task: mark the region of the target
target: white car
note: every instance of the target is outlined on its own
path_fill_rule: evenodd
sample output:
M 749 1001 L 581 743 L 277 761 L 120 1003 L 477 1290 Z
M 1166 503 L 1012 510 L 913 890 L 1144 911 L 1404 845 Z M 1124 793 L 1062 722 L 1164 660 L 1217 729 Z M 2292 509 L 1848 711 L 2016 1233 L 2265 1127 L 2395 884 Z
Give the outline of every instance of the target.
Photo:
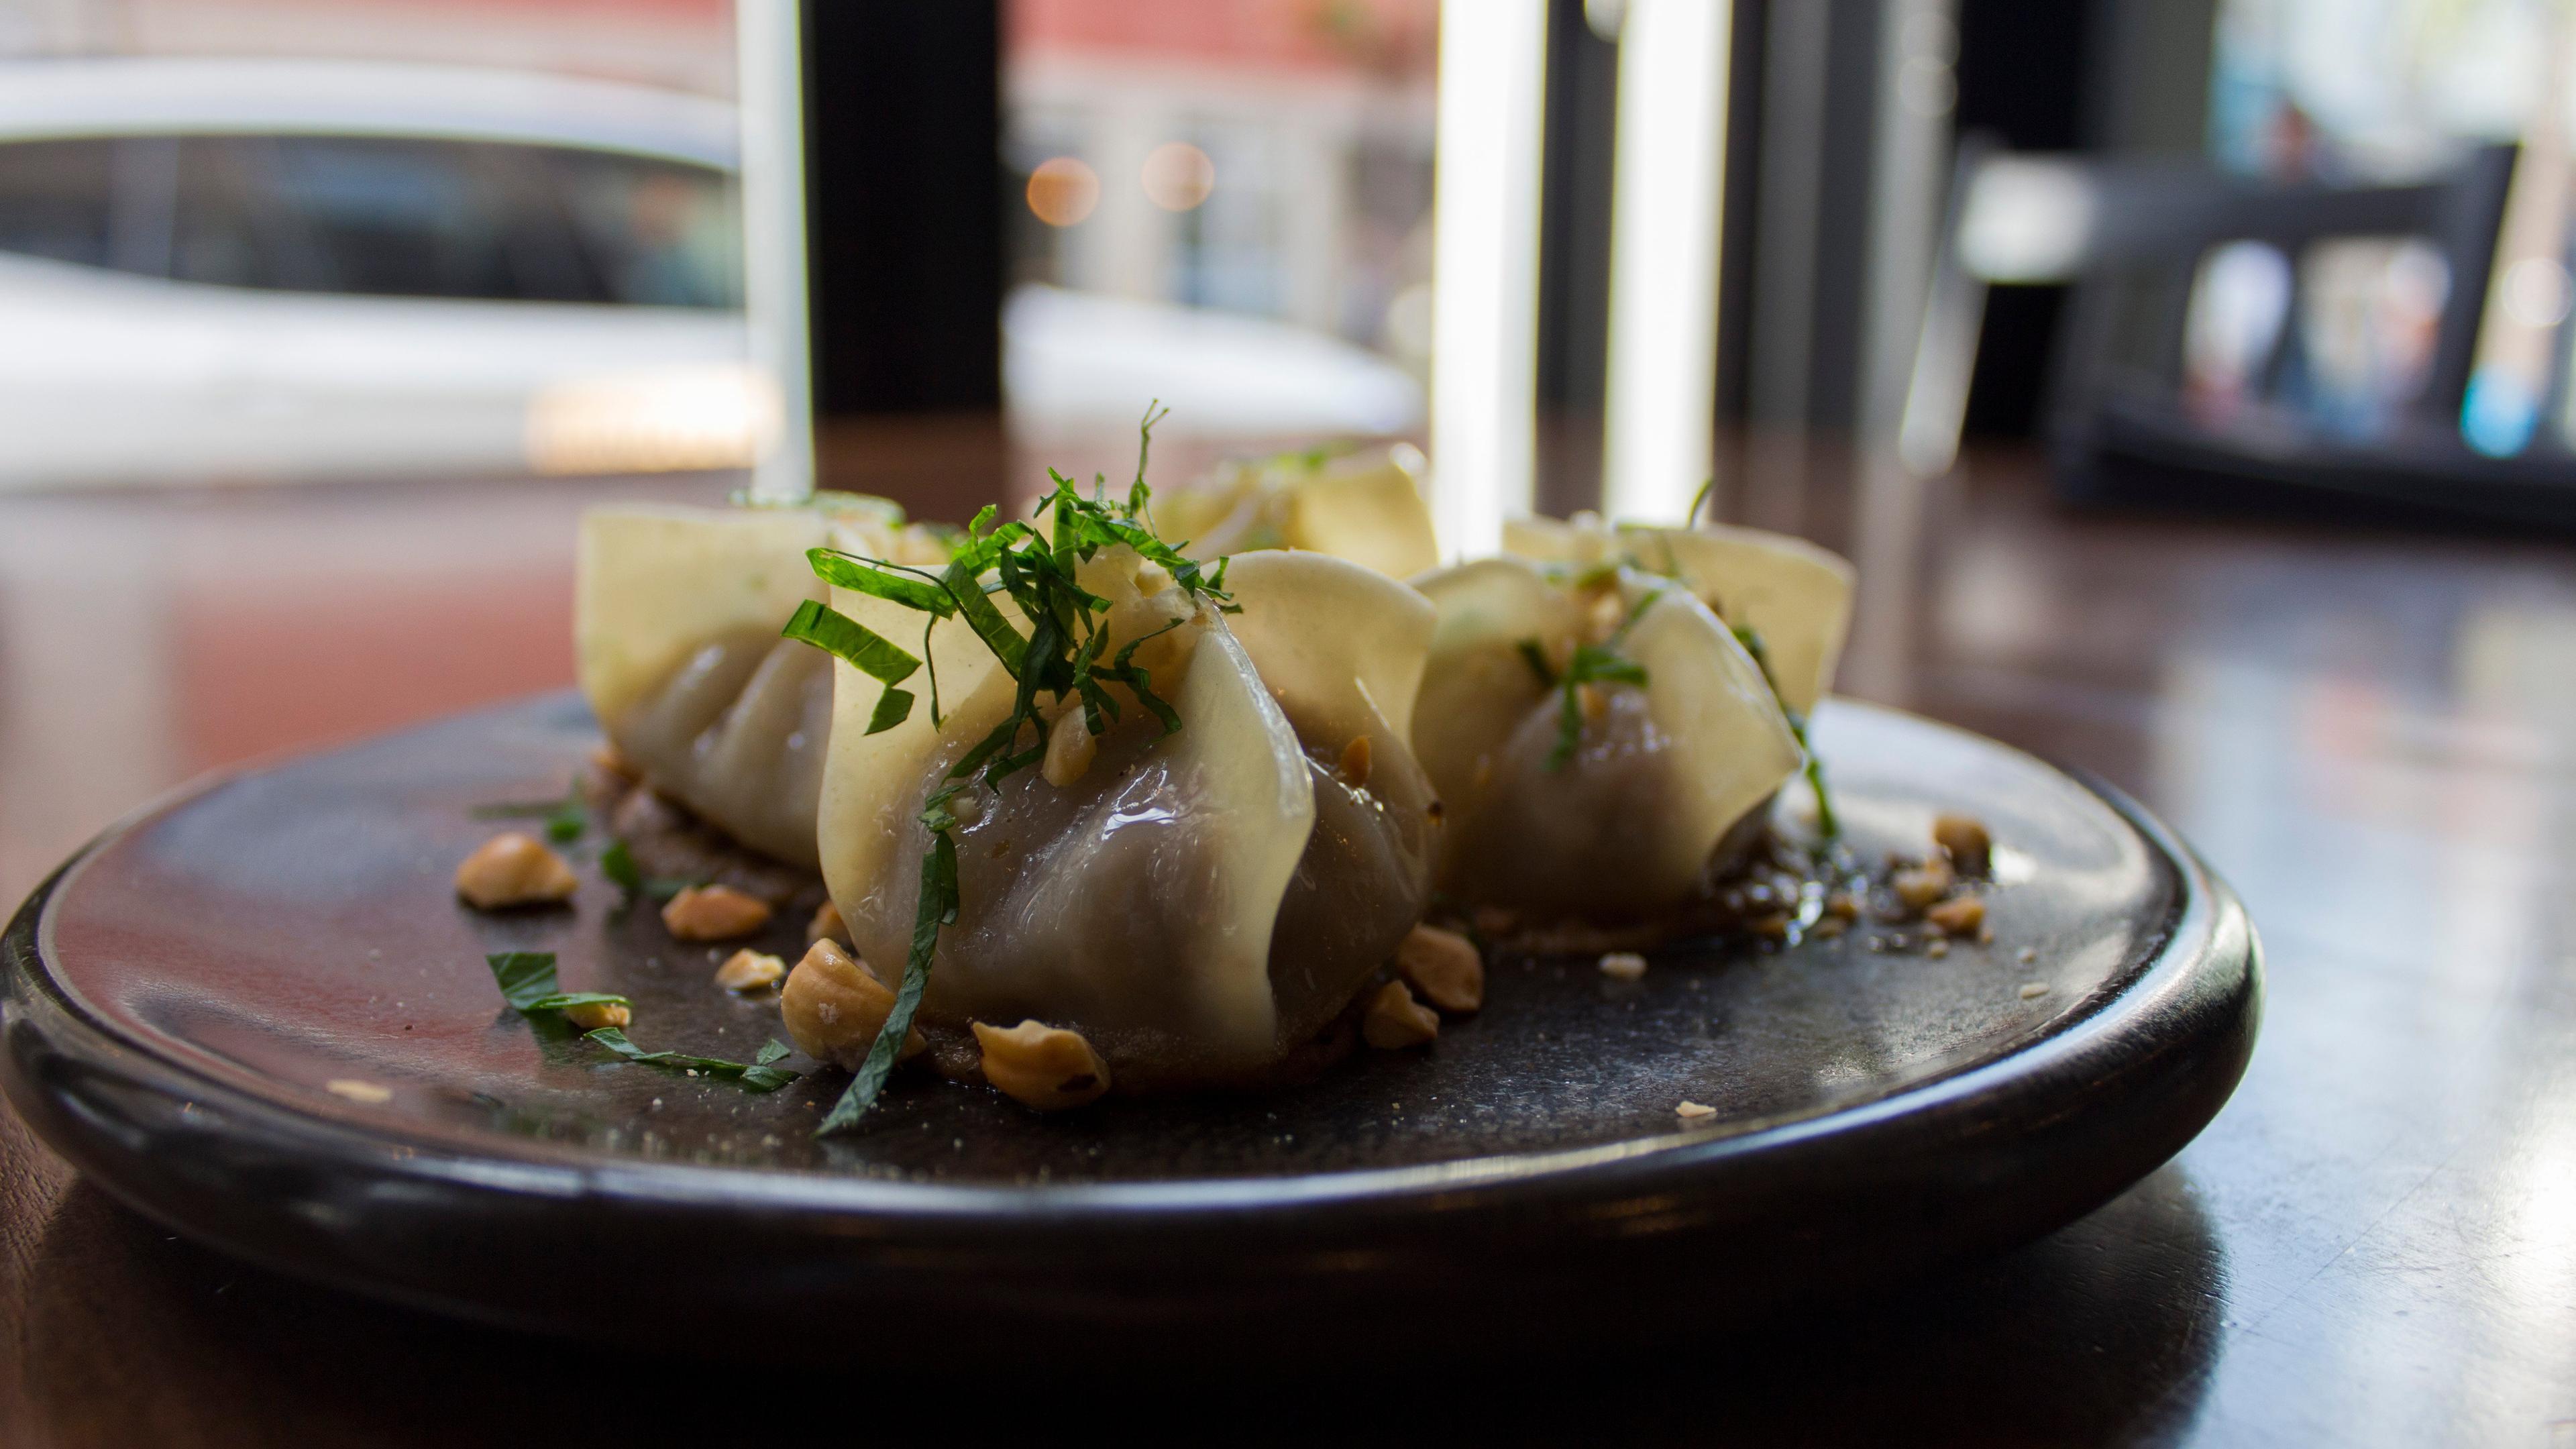
M 159 59 L 25 62 L 0 67 L 0 487 L 140 479 L 302 477 L 366 471 L 511 472 L 541 463 L 633 465 L 650 457 L 550 457 L 546 421 L 609 384 L 742 390 L 733 108 L 705 98 L 567 78 L 430 66 Z
M 0 488 L 125 481 L 323 478 L 356 474 L 587 472 L 741 465 L 776 416 L 776 399 L 745 368 L 734 107 L 705 97 L 567 77 L 438 66 L 220 59 L 118 59 L 0 63 Z M 1360 348 L 1278 323 L 1030 288 L 1004 314 L 1004 370 L 1014 417 L 1039 426 L 1130 426 L 1149 395 L 1174 406 L 1176 428 L 1278 435 L 1389 433 L 1419 426 L 1422 389 L 1406 372 Z

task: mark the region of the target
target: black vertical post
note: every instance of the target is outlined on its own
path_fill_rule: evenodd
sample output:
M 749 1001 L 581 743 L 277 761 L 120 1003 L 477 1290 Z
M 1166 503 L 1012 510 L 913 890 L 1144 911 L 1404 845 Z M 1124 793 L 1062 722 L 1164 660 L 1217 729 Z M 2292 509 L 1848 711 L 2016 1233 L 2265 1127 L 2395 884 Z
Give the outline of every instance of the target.
M 1003 174 L 1000 153 L 1000 0 L 806 0 L 803 10 L 809 293 L 814 408 L 818 422 L 859 415 L 995 408 L 1001 401 L 999 313 L 1003 279 Z

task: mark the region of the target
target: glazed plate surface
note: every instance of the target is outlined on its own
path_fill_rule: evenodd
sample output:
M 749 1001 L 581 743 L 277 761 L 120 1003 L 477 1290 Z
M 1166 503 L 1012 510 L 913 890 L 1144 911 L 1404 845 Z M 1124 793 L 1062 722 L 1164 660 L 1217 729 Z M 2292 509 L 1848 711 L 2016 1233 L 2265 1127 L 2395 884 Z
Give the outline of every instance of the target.
M 1819 712 L 1816 735 L 1856 848 L 1921 854 L 1937 811 L 1980 815 L 1999 845 L 1991 946 L 1873 951 L 1873 927 L 1780 950 L 1704 946 L 1660 951 L 1642 981 L 1612 982 L 1583 958 L 1505 957 L 1492 963 L 1487 1006 L 1423 1052 L 1364 1052 L 1314 1085 L 1262 1096 L 1111 1102 L 1041 1118 L 985 1090 L 903 1075 L 859 1134 L 819 1142 L 810 1133 L 846 1079 L 794 1055 L 806 1078 L 772 1095 L 630 1063 L 507 1011 L 482 960 L 491 950 L 555 951 L 563 987 L 630 995 L 637 1044 L 744 1061 L 780 1030 L 774 998 L 734 999 L 709 981 L 722 950 L 679 944 L 591 869 L 597 831 L 570 847 L 585 881 L 570 910 L 488 917 L 459 906 L 449 884 L 456 861 L 499 826 L 475 807 L 559 795 L 597 736 L 577 698 L 552 695 L 203 785 L 114 829 L 29 900 L 7 932 L 6 1087 L 22 1115 L 102 1187 L 180 1232 L 288 1272 L 421 1306 L 593 1337 L 646 1338 L 679 1316 L 888 1313 L 924 1346 L 967 1331 L 999 1353 L 1057 1361 L 1134 1342 L 1116 1329 L 1153 1328 L 1171 1352 L 1381 1353 L 1446 1320 L 1535 1345 L 1606 1333 L 1648 1336 L 2001 1248 L 2079 1217 L 2161 1163 L 2210 1120 L 2242 1073 L 2260 1013 L 2258 947 L 2233 894 L 2137 807 L 2002 745 L 1905 715 L 1837 700 Z M 780 920 L 758 945 L 795 959 L 804 923 Z M 1685 1123 L 1685 1098 L 1719 1110 Z

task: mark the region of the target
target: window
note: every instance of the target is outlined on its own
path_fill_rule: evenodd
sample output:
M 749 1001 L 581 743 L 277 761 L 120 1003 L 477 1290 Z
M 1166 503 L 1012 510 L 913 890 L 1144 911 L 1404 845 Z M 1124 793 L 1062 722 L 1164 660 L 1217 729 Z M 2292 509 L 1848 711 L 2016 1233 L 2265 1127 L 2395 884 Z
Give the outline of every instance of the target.
M 24 142 L 0 145 L 0 251 L 92 266 L 108 266 L 111 253 L 110 225 L 113 142 L 84 139 Z

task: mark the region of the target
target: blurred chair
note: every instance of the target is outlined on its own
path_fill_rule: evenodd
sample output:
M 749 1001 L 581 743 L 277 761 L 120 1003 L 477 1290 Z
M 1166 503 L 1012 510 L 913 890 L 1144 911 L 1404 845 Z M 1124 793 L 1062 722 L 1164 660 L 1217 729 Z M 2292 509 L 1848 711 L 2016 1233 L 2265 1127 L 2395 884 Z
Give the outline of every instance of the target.
M 2576 488 L 2535 486 L 2576 481 L 2566 455 L 2487 458 L 2463 442 L 2459 422 L 2516 151 L 2508 145 L 2480 149 L 2447 174 L 2415 185 L 2358 187 L 2262 183 L 2182 162 L 2109 162 L 2001 153 L 1979 137 L 1962 143 L 1899 436 L 1900 457 L 1912 471 L 1935 475 L 1955 460 L 1989 286 L 2067 284 L 2073 289 L 2055 344 L 2045 409 L 2061 492 L 2075 500 L 2223 504 L 2257 501 L 2423 505 L 2519 518 L 2576 521 Z M 2444 276 L 2418 380 L 2367 428 L 2328 426 L 2311 406 L 2321 365 L 2310 336 L 2312 259 L 2325 243 L 2409 239 L 2438 259 Z M 2231 401 L 2193 391 L 2189 365 L 2210 331 L 2209 293 L 2249 281 L 2273 320 L 2269 328 L 2237 328 L 2244 391 Z

